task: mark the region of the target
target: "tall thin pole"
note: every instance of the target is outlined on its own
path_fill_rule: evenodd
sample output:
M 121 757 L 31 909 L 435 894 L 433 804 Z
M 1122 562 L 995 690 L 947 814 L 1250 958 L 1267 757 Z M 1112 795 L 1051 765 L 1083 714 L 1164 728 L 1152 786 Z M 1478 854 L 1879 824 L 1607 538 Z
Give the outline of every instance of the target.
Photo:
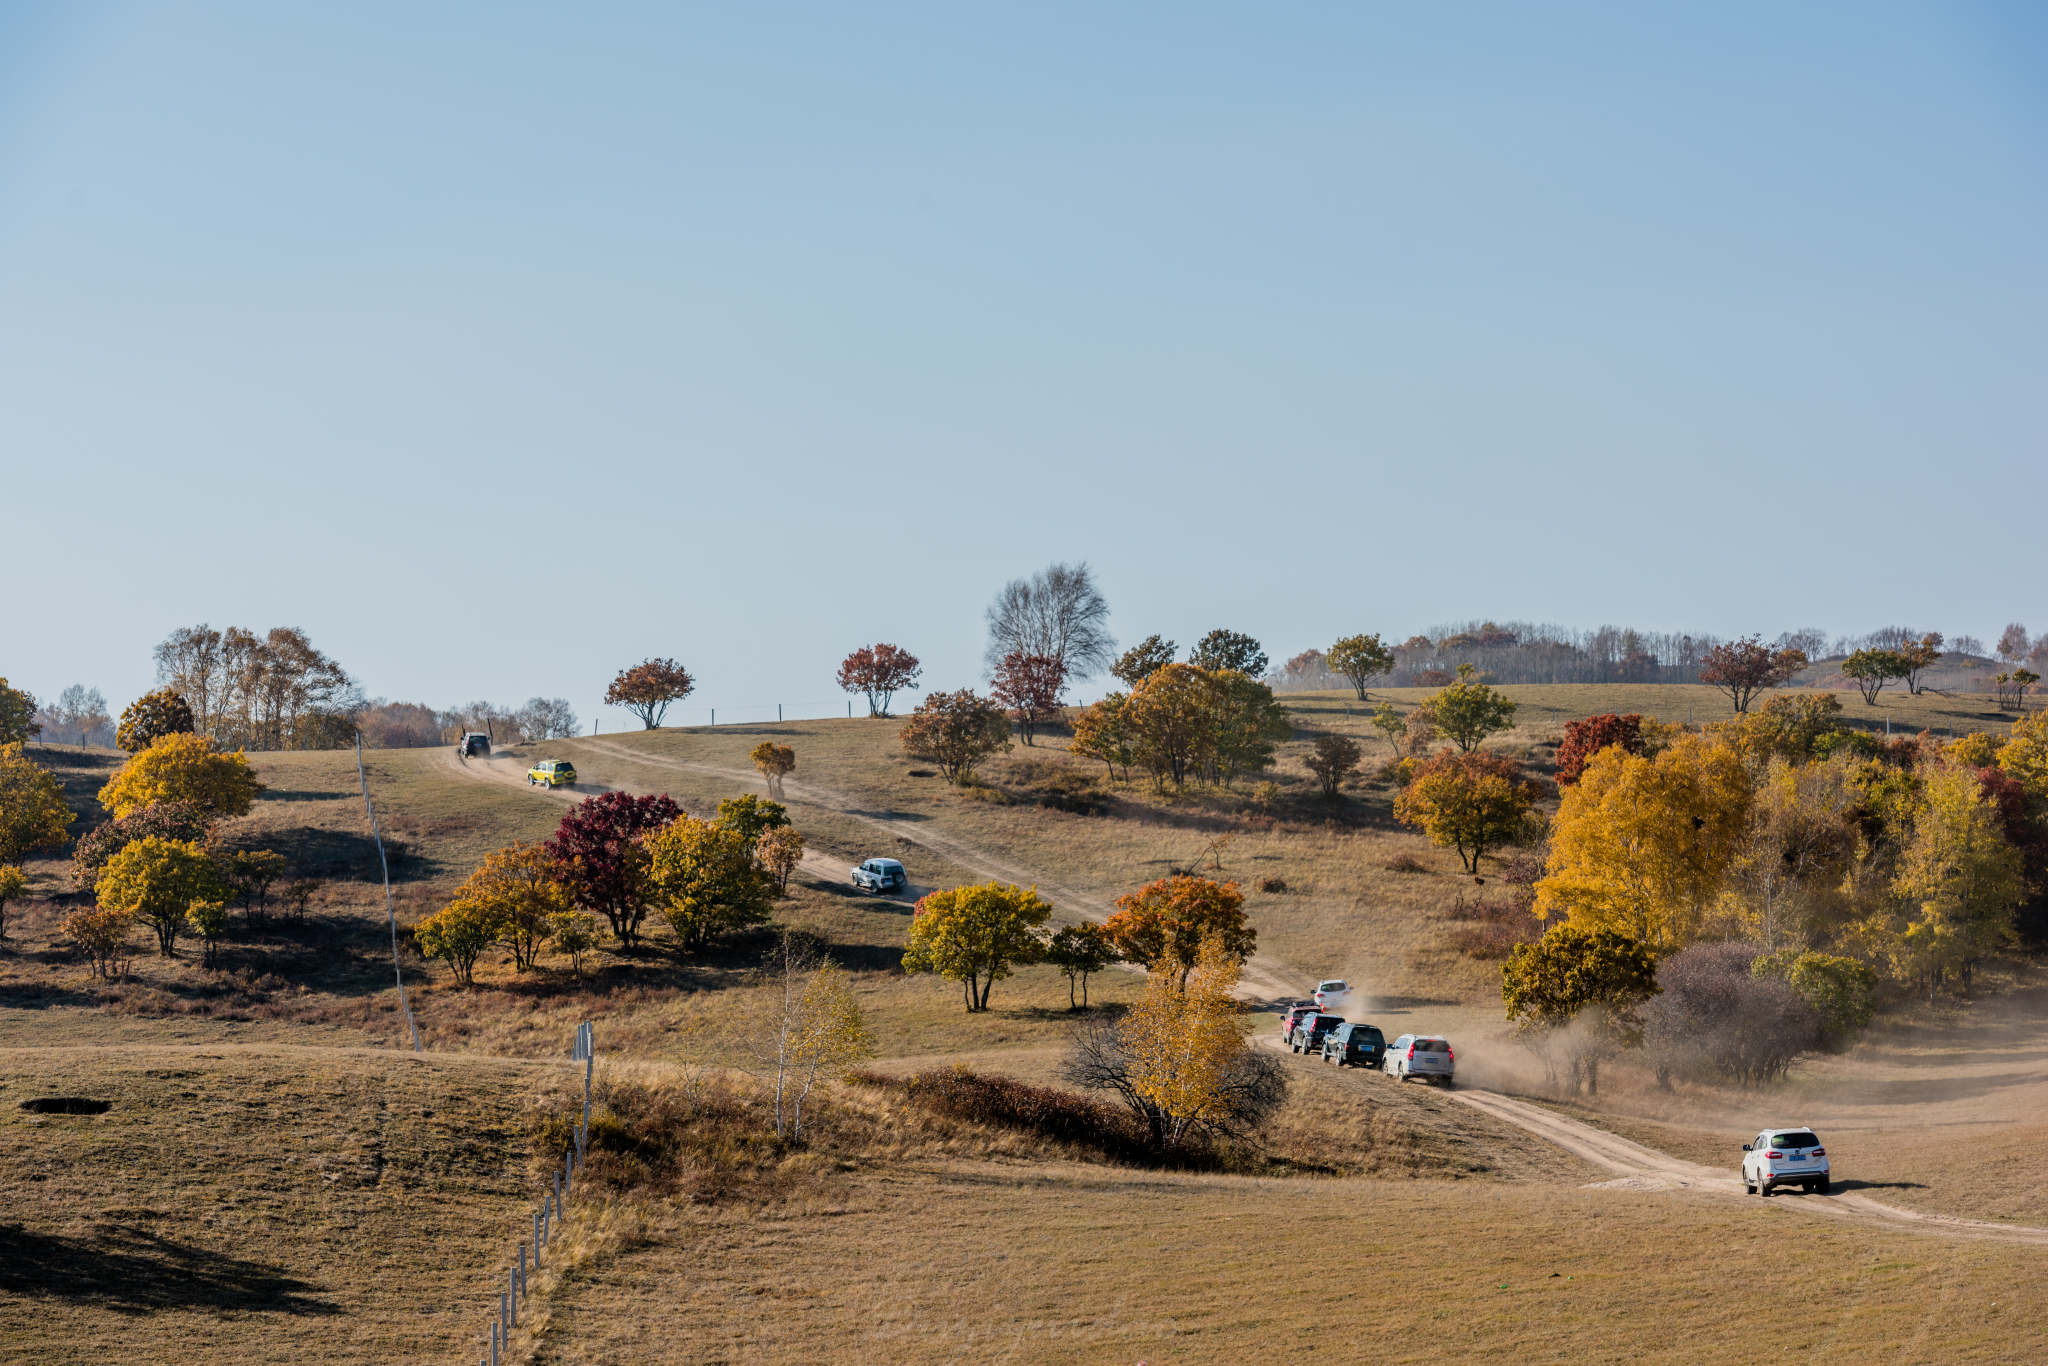
M 402 1013 L 408 1024 L 415 1053 L 422 1052 L 416 1024 L 407 1002 L 397 939 L 394 902 L 389 879 L 388 864 L 372 802 L 368 791 L 366 772 L 363 762 L 360 731 L 354 741 L 363 798 L 379 856 L 386 900 L 394 970 Z

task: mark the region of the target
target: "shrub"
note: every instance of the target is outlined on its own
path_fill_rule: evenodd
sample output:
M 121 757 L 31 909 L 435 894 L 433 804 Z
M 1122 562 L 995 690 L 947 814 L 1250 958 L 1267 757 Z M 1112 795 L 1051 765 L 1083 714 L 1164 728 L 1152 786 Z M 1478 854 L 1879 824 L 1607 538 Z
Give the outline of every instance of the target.
M 194 801 L 157 802 L 140 808 L 124 818 L 103 822 L 79 840 L 74 850 L 72 880 L 77 889 L 88 892 L 96 886 L 100 872 L 115 854 L 136 840 L 148 836 L 182 842 L 212 845 L 213 819 Z
M 1427 874 L 1431 872 L 1429 868 L 1411 855 L 1405 853 L 1382 861 L 1380 866 L 1388 871 L 1410 874 Z
M 1576 782 L 1591 755 L 1617 744 L 1630 753 L 1641 754 L 1644 747 L 1641 715 L 1606 713 L 1567 723 L 1564 739 L 1556 755 L 1556 778 L 1561 785 Z
M 1646 1046 L 1660 1085 L 1668 1088 L 1670 1077 L 1675 1074 L 1716 1074 L 1744 1086 L 1765 1084 L 1783 1077 L 1795 1061 L 1821 1044 L 1820 1015 L 1783 979 L 1751 972 L 1757 956 L 1754 946 L 1738 943 L 1698 944 L 1666 959 L 1656 973 L 1663 992 L 1645 1008 Z
M 126 817 L 148 805 L 189 800 L 213 817 L 246 815 L 265 786 L 257 781 L 244 753 L 220 754 L 212 737 L 188 733 L 174 733 L 160 737 L 129 760 L 99 792 L 99 801 L 117 818 Z
M 1261 879 L 1258 885 L 1260 892 L 1270 894 L 1285 894 L 1288 890 L 1288 885 L 1284 878 L 1279 876 L 1269 876 Z

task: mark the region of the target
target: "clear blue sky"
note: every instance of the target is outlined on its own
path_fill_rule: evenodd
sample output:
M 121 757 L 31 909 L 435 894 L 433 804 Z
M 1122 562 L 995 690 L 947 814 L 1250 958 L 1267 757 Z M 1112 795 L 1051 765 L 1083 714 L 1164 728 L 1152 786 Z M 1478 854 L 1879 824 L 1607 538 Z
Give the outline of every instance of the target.
M 44 695 L 83 681 L 121 703 L 151 683 L 150 646 L 179 624 L 301 625 L 377 694 L 432 703 L 563 694 L 589 719 L 611 673 L 652 653 L 684 660 L 706 705 L 830 701 L 838 658 L 882 638 L 921 654 L 933 687 L 977 682 L 983 605 L 1002 581 L 1063 558 L 1098 568 L 1121 640 L 1243 629 L 1280 657 L 1359 629 L 1395 635 L 1467 615 L 1734 633 L 1904 624 L 1991 637 L 2013 617 L 2048 629 L 2039 561 L 2048 460 L 2048 6 L 1860 2 L 1828 5 L 827 5 L 11 4 L 0 10 L 0 490 L 9 550 L 0 672 Z

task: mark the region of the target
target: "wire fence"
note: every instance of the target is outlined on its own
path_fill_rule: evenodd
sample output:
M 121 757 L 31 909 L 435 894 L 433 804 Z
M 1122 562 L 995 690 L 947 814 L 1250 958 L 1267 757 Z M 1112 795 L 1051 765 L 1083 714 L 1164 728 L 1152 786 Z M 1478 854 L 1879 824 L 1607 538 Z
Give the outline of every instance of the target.
M 725 718 L 724 724 L 756 724 L 773 722 L 848 718 L 867 715 L 867 705 L 864 699 L 851 698 L 826 702 L 802 703 L 774 703 L 710 706 L 670 707 L 664 715 L 664 726 L 701 725 L 718 725 L 721 713 Z M 639 724 L 627 716 L 627 724 L 617 724 L 618 729 L 629 729 Z M 596 735 L 603 720 L 594 720 L 592 733 Z M 610 712 L 621 709 L 606 707 Z
M 532 1273 L 537 1276 L 543 1265 L 545 1250 L 562 1229 L 568 1199 L 586 1159 L 591 1111 L 595 1053 L 593 1024 L 585 1022 L 576 1027 L 570 1059 L 585 1064 L 585 1092 L 582 1111 L 560 1167 L 554 1170 L 538 1205 L 533 1209 L 530 1241 L 518 1242 L 516 1256 L 507 1262 L 505 1288 L 499 1294 L 499 1311 L 488 1323 L 488 1352 L 479 1358 L 479 1366 L 500 1366 L 501 1358 L 509 1357 L 511 1334 L 518 1327 L 521 1304 L 529 1298 L 529 1251 Z

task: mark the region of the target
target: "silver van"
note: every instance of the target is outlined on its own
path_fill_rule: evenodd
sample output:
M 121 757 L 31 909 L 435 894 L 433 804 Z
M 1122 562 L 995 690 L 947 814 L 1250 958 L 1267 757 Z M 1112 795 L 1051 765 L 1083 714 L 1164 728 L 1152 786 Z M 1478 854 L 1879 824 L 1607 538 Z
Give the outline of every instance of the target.
M 1411 1076 L 1420 1077 L 1448 1088 L 1454 1085 L 1455 1054 L 1447 1040 L 1437 1036 L 1401 1035 L 1387 1048 L 1383 1070 L 1397 1080 L 1404 1081 Z

